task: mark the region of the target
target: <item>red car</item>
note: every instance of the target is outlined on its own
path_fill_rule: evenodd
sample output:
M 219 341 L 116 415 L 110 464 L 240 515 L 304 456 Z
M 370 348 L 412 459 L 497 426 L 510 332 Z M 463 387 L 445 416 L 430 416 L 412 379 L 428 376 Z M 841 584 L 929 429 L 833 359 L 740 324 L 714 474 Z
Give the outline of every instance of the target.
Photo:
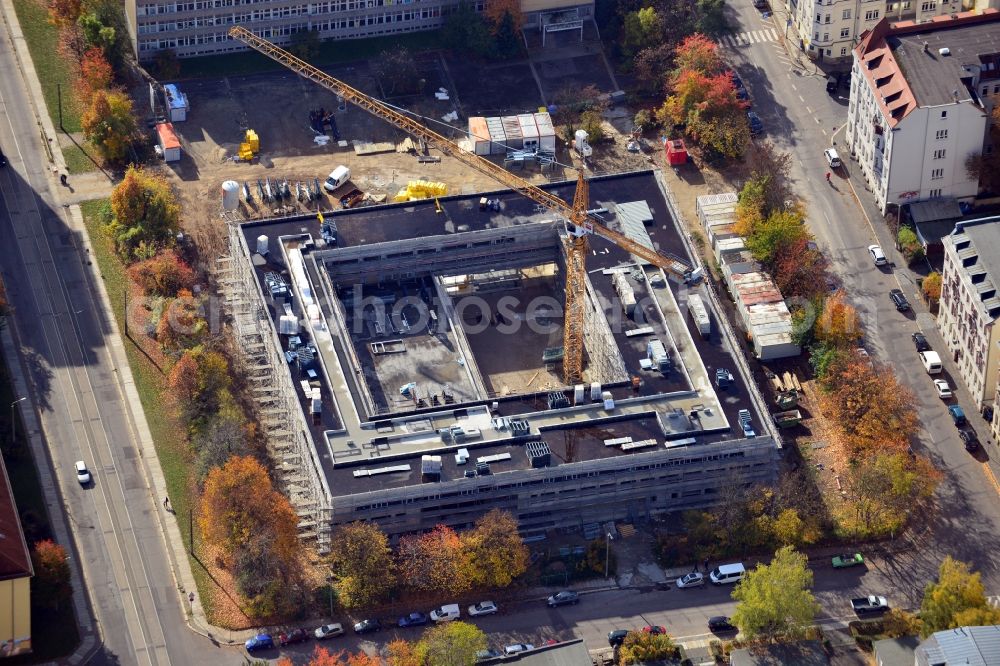
M 648 626 L 645 626 L 642 631 L 650 634 L 657 635 L 666 634 L 666 628 L 662 626 L 652 625 Z
M 305 630 L 300 628 L 296 628 L 287 633 L 283 632 L 279 634 L 278 639 L 279 645 L 284 646 L 292 644 L 304 642 L 309 639 L 309 633 Z

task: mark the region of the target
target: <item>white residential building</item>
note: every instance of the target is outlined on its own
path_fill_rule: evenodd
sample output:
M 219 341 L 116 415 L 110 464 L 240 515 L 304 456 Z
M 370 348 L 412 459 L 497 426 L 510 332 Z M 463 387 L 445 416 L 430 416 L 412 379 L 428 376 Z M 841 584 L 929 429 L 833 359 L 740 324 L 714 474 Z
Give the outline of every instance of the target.
M 1000 215 L 971 221 L 959 222 L 952 234 L 943 238 L 944 258 L 938 325 L 949 352 L 956 363 L 961 377 L 980 410 L 994 404 L 1000 360 L 1000 294 L 996 291 L 1000 280 Z
M 971 154 L 981 154 L 988 139 L 988 115 L 995 101 L 994 88 L 1000 90 L 1000 11 L 989 9 L 982 14 L 959 14 L 956 18 L 940 17 L 932 23 L 916 24 L 905 22 L 891 26 L 886 19 L 867 32 L 853 51 L 853 63 L 846 133 L 847 145 L 880 209 L 885 212 L 890 206 L 941 197 L 970 201 L 978 194 L 978 180 L 969 176 L 964 164 Z

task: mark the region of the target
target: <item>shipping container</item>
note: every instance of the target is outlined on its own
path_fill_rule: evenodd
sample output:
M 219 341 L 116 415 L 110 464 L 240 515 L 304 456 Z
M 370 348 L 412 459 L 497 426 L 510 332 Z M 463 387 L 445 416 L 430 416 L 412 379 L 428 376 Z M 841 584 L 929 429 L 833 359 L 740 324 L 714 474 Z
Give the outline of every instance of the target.
M 506 143 L 506 136 L 501 119 L 497 117 L 488 117 L 486 121 L 491 141 L 491 145 L 490 150 L 491 154 L 504 154 L 507 152 Z
M 522 142 L 524 150 L 537 150 L 539 147 L 539 132 L 533 115 L 529 114 L 522 114 L 517 117 L 522 138 Z
M 469 138 L 472 143 L 474 154 L 483 156 L 490 154 L 491 150 L 490 134 L 485 117 L 470 117 L 468 123 Z
M 522 135 L 518 118 L 514 116 L 501 117 L 501 121 L 506 137 L 506 142 L 507 150 L 521 150 L 523 147 Z
M 537 113 L 533 114 L 538 131 L 539 139 L 539 150 L 551 152 L 555 152 L 556 147 L 555 132 L 553 124 L 550 115 L 547 113 Z

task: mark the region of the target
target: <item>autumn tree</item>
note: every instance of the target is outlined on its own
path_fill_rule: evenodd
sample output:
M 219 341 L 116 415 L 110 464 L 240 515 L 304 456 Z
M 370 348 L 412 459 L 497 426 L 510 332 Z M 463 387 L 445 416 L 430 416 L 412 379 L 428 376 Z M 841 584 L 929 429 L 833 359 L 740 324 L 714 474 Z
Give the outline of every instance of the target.
M 676 49 L 675 58 L 675 73 L 679 74 L 686 71 L 696 72 L 706 76 L 712 76 L 722 73 L 724 65 L 719 53 L 719 47 L 715 42 L 703 34 L 695 33 L 685 38 Z
M 252 432 L 253 428 L 228 390 L 219 393 L 219 404 L 215 412 L 208 415 L 207 422 L 196 430 L 191 439 L 197 458 L 198 477 L 203 480 L 211 470 L 223 466 L 232 456 L 250 456 L 254 453 Z
M 1000 624 L 1000 610 L 988 604 L 979 572 L 973 572 L 969 564 L 954 559 L 947 555 L 940 565 L 938 579 L 925 587 L 920 613 L 922 624 L 922 635 L 926 637 L 935 632 L 965 626 L 980 626 Z
M 144 293 L 161 296 L 174 296 L 181 290 L 191 290 L 196 282 L 197 277 L 193 269 L 172 249 L 166 249 L 150 259 L 138 262 L 129 267 L 128 271 L 130 279 L 141 287 Z
M 423 666 L 423 662 L 414 644 L 408 641 L 401 639 L 394 639 L 385 646 L 385 658 L 386 666 Z
M 841 289 L 825 298 L 822 311 L 815 324 L 815 333 L 816 339 L 823 343 L 840 348 L 854 347 L 862 333 L 860 320 L 855 309 L 847 302 L 846 295 Z
M 309 661 L 306 662 L 307 666 L 382 666 L 381 660 L 377 657 L 368 654 L 362 651 L 352 653 L 345 650 L 341 650 L 337 652 L 331 653 L 327 648 L 316 645 Z
M 49 22 L 61 29 L 73 26 L 77 21 L 81 13 L 82 5 L 82 0 L 48 0 L 48 6 Z
M 485 6 L 483 14 L 491 28 L 491 32 L 496 35 L 505 20 L 510 21 L 510 28 L 516 33 L 520 33 L 524 22 L 524 17 L 522 13 L 520 0 L 486 0 Z
M 138 133 L 132 103 L 128 96 L 122 92 L 113 90 L 96 90 L 91 98 L 90 105 L 85 111 L 81 119 L 81 123 L 85 138 L 93 145 L 105 160 L 114 163 L 119 163 L 123 161 L 132 142 Z
M 813 622 L 819 606 L 812 594 L 813 575 L 807 564 L 807 557 L 790 546 L 785 546 L 777 551 L 770 564 L 759 564 L 738 583 L 731 596 L 738 603 L 732 621 L 749 640 L 759 637 L 771 639 L 780 636 L 796 637 Z
M 735 232 L 741 236 L 748 237 L 753 234 L 756 230 L 766 219 L 769 213 L 767 206 L 767 189 L 768 181 L 766 176 L 753 176 L 745 182 L 739 193 L 735 210 Z
M 787 208 L 795 198 L 790 177 L 791 154 L 779 151 L 771 141 L 760 140 L 749 143 L 741 160 L 734 165 L 737 180 L 744 182 L 744 190 L 752 181 L 759 190 L 759 199 L 756 203 L 761 217 L 767 217 L 773 212 Z
M 630 631 L 626 636 L 618 652 L 618 665 L 623 666 L 628 666 L 632 664 L 640 664 L 662 662 L 678 658 L 679 650 L 671 637 L 666 634 L 657 634 L 641 631 Z
M 474 666 L 477 653 L 487 648 L 487 638 L 484 632 L 474 625 L 459 621 L 453 621 L 427 630 L 422 637 L 416 651 L 421 655 L 426 666 Z
M 183 354 L 171 368 L 167 380 L 168 387 L 179 403 L 183 405 L 194 403 L 198 395 L 198 366 L 197 357 L 193 350 L 189 350 Z
M 88 104 L 94 94 L 98 91 L 105 91 L 111 88 L 114 78 L 114 72 L 101 49 L 93 47 L 85 51 L 80 61 L 80 75 L 76 82 L 78 97 L 84 105 Z
M 72 594 L 71 575 L 66 551 L 64 547 L 48 539 L 36 543 L 31 553 L 32 566 L 35 574 L 31 581 L 31 588 L 32 598 L 40 607 L 54 611 L 70 601 Z
M 790 246 L 808 242 L 811 237 L 799 212 L 795 210 L 786 210 L 772 213 L 769 217 L 757 224 L 746 238 L 746 244 L 756 260 L 770 268 L 774 265 L 777 256 Z
M 204 303 L 203 299 L 196 299 L 189 290 L 181 289 L 175 298 L 161 301 L 156 329 L 156 338 L 163 350 L 176 350 L 197 345 L 208 334 L 208 324 L 203 315 Z
M 807 526 L 794 508 L 788 508 L 781 511 L 772 524 L 772 530 L 775 537 L 780 544 L 796 547 L 803 545 L 809 541 L 809 535 L 806 530 Z
M 155 254 L 155 250 L 169 246 L 172 242 L 178 228 L 180 211 L 173 192 L 163 177 L 143 169 L 130 166 L 121 182 L 112 190 L 111 201 L 112 218 L 106 226 L 106 231 L 114 242 L 117 253 L 124 261 L 146 258 Z
M 469 557 L 460 538 L 455 531 L 444 525 L 438 525 L 431 531 L 421 535 L 406 535 L 399 541 L 398 556 L 400 576 L 412 589 L 420 591 L 455 594 L 468 590 L 472 585 Z
M 941 274 L 935 271 L 927 275 L 922 281 L 921 288 L 925 296 L 932 305 L 935 305 L 939 302 L 941 294 Z
M 184 352 L 171 369 L 168 379 L 168 385 L 188 419 L 197 418 L 204 414 L 212 414 L 217 412 L 220 404 L 231 387 L 231 379 L 228 362 L 224 356 L 218 352 L 198 346 Z
M 374 523 L 355 522 L 337 527 L 332 538 L 329 561 L 336 579 L 334 585 L 341 603 L 348 608 L 355 608 L 371 606 L 385 600 L 396 584 L 395 567 L 386 534 Z
M 888 638 L 897 638 L 905 636 L 915 636 L 920 634 L 922 630 L 922 622 L 917 614 L 911 613 L 901 609 L 895 608 L 891 608 L 881 617 L 880 621 L 882 625 L 882 633 Z
M 851 502 L 843 510 L 852 512 L 841 521 L 859 536 L 878 536 L 898 533 L 911 518 L 926 510 L 927 503 L 933 495 L 943 475 L 923 456 L 913 456 L 901 451 L 879 451 L 851 467 L 846 479 L 845 490 Z
M 529 561 L 529 552 L 519 534 L 517 521 L 511 513 L 500 509 L 494 509 L 477 520 L 474 529 L 463 533 L 461 538 L 468 558 L 474 586 L 497 588 L 507 587 L 514 579 L 526 571 Z
M 825 257 L 806 235 L 802 235 L 777 248 L 772 263 L 772 272 L 776 285 L 785 298 L 796 297 L 813 300 L 827 291 L 828 263 Z

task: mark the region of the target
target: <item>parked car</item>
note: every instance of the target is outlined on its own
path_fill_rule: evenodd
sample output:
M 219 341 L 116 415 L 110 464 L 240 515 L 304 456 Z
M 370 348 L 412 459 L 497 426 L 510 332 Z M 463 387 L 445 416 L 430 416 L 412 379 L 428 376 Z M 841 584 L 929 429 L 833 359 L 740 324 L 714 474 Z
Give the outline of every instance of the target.
M 254 636 L 247 640 L 244 645 L 247 652 L 254 652 L 259 650 L 270 649 L 274 649 L 274 641 L 270 635 L 261 633 Z
M 650 634 L 655 635 L 662 635 L 667 633 L 665 626 L 653 625 L 649 625 L 642 628 L 642 632 Z
M 880 266 L 886 265 L 888 263 L 883 251 L 878 245 L 870 245 L 868 248 L 869 253 L 872 258 L 875 265 Z
M 579 603 L 579 595 L 575 591 L 565 590 L 557 593 L 547 598 L 547 605 L 550 607 L 556 607 L 566 605 L 574 605 Z
M 735 70 L 730 70 L 729 75 L 734 87 L 738 90 L 745 88 L 744 84 L 741 78 Z
M 921 352 L 928 351 L 931 349 L 929 344 L 926 338 L 923 334 L 918 332 L 914 332 L 911 336 L 916 348 L 916 351 Z
M 86 486 L 91 482 L 92 478 L 90 473 L 84 461 L 80 460 L 75 463 L 76 476 L 81 486 Z
M 609 646 L 613 647 L 618 647 L 622 644 L 629 632 L 628 630 L 620 629 L 609 632 L 608 639 Z
M 519 644 L 514 644 L 504 647 L 504 655 L 512 655 L 527 651 L 534 649 L 534 645 L 530 644 L 518 643 Z
M 910 309 L 910 305 L 907 300 L 903 292 L 899 289 L 891 289 L 889 295 L 897 310 L 902 312 Z
M 494 614 L 498 612 L 498 606 L 492 601 L 482 601 L 468 607 L 468 612 L 470 616 L 481 616 Z
M 842 164 L 841 160 L 837 151 L 835 148 L 829 148 L 824 151 L 824 156 L 826 160 L 829 167 L 834 168 L 839 168 Z
M 338 623 L 333 623 L 319 626 L 314 632 L 315 638 L 319 640 L 323 640 L 337 636 L 343 635 L 344 631 L 342 625 Z M 357 627 L 354 628 L 357 632 Z
M 956 426 L 960 426 L 966 423 L 966 419 L 963 409 L 958 405 L 951 405 L 947 408 Z
M 853 554 L 845 554 L 836 556 L 832 558 L 832 566 L 835 568 L 845 568 L 863 564 L 864 563 L 864 559 L 861 553 L 855 553 Z
M 940 399 L 947 399 L 952 397 L 953 393 L 947 381 L 942 379 L 935 379 L 933 382 L 936 391 Z
M 886 598 L 874 595 L 865 597 L 852 599 L 851 604 L 856 614 L 860 615 L 865 614 L 884 612 L 889 608 Z
M 481 650 L 476 653 L 476 660 L 477 662 L 489 660 L 499 658 L 504 655 L 500 652 L 491 648 Z
M 975 431 L 968 427 L 959 429 L 959 436 L 962 441 L 967 451 L 972 452 L 976 451 L 979 447 L 979 442 Z
M 377 619 L 365 619 L 355 624 L 353 628 L 356 634 L 363 634 L 381 631 L 381 622 Z
M 722 616 L 714 616 L 709 618 L 708 625 L 709 630 L 713 632 L 720 632 L 735 631 L 736 627 L 730 623 L 730 617 Z
M 428 624 L 428 619 L 427 615 L 421 612 L 413 612 L 403 617 L 399 618 L 397 625 L 402 628 L 417 626 L 422 626 Z
M 764 132 L 764 126 L 762 121 L 757 113 L 753 111 L 747 111 L 747 117 L 751 135 L 756 136 Z
M 832 74 L 826 78 L 826 91 L 829 93 L 836 93 L 839 87 L 840 83 L 839 78 Z
M 680 589 L 700 586 L 704 586 L 705 582 L 704 575 L 698 572 L 691 572 L 677 579 L 676 586 Z
M 297 628 L 287 632 L 283 632 L 278 635 L 278 641 L 279 645 L 284 646 L 292 644 L 304 642 L 309 640 L 309 632 L 305 629 Z

